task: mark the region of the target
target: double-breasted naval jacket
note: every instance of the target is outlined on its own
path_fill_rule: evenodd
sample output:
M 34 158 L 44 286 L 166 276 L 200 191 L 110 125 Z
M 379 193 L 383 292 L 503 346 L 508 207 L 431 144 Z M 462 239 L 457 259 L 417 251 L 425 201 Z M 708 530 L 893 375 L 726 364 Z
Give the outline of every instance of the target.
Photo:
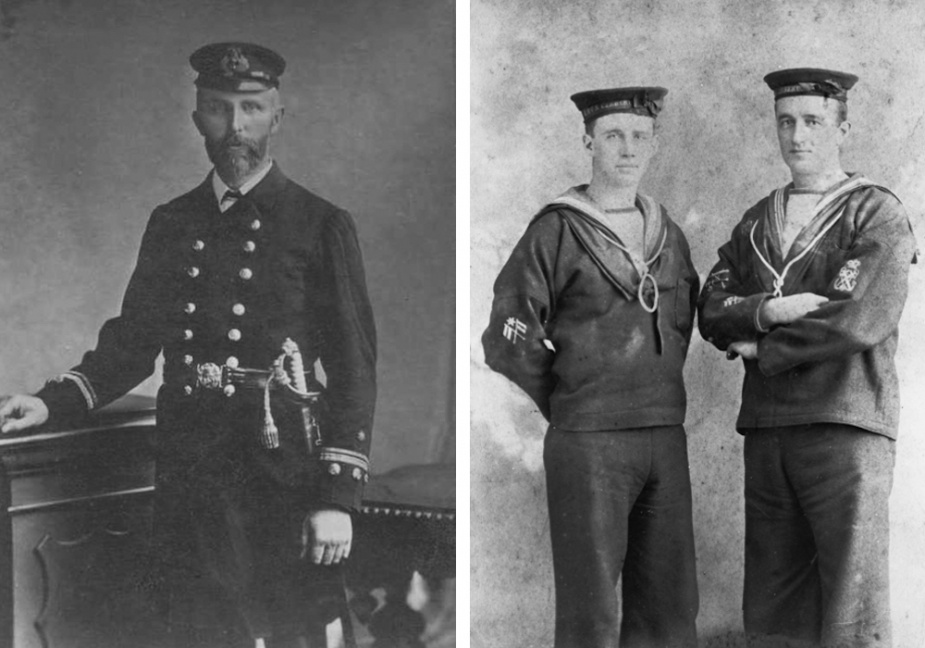
M 164 383 L 158 394 L 158 449 L 155 532 L 167 561 L 180 570 L 208 573 L 227 599 L 241 610 L 256 636 L 273 616 L 262 562 L 268 553 L 291 554 L 297 544 L 298 524 L 274 525 L 282 518 L 296 520 L 312 507 L 331 506 L 357 510 L 367 476 L 376 387 L 376 338 L 359 247 L 350 215 L 286 178 L 275 164 L 266 177 L 224 213 L 220 212 L 209 177 L 196 189 L 156 209 L 150 218 L 119 315 L 103 324 L 96 348 L 86 353 L 79 365 L 51 381 L 38 394 L 47 404 L 53 419 L 71 421 L 121 396 L 153 372 L 157 355 L 164 352 Z M 320 361 L 326 386 L 319 420 L 319 444 L 312 452 L 307 442 L 302 407 L 276 390 L 203 384 L 202 367 L 268 370 L 279 357 L 287 339 L 297 343 L 305 369 Z M 261 441 L 268 414 L 278 430 L 278 447 L 266 448 Z

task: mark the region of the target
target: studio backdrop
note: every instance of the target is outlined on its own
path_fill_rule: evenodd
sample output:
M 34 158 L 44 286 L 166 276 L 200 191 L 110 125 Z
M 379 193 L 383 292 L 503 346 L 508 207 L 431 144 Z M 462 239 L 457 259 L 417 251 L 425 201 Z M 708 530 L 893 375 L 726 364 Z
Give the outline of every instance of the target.
M 282 53 L 288 64 L 280 83 L 285 112 L 281 133 L 271 142 L 271 154 L 290 178 L 350 212 L 356 221 L 379 337 L 379 392 L 372 455 L 374 473 L 403 465 L 455 459 L 453 417 L 455 99 L 454 6 L 449 0 L 306 2 L 291 0 L 197 0 L 137 1 L 0 0 L 0 270 L 0 393 L 37 390 L 45 379 L 76 364 L 84 351 L 94 346 L 99 325 L 117 314 L 149 214 L 156 207 L 200 184 L 211 167 L 191 118 L 196 96 L 188 54 L 207 42 L 240 40 L 265 44 Z M 153 395 L 160 381 L 153 379 L 138 389 Z

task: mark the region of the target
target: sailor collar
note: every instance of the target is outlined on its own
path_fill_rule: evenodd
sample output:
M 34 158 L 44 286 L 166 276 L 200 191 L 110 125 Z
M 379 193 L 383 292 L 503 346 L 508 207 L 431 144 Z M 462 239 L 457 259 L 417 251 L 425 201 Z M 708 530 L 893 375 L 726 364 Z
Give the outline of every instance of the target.
M 781 233 L 785 225 L 787 197 L 793 188 L 792 183 L 773 191 L 769 197 L 764 218 L 759 218 L 752 224 L 749 234 L 750 243 L 760 262 L 759 277 L 772 286 L 774 297 L 783 296 L 787 274 L 793 270 L 795 274 L 800 274 L 823 238 L 839 221 L 844 213 L 847 200 L 854 191 L 877 185 L 859 173 L 851 175 L 824 193 L 814 209 L 810 221 L 797 236 L 785 258 L 781 249 Z
M 629 249 L 615 232 L 607 225 L 608 219 L 598 206 L 587 198 L 584 192 L 588 185 L 582 185 L 570 189 L 552 202 L 540 213 L 566 206 L 571 217 L 565 219 L 580 242 L 611 282 L 627 296 L 635 293 L 642 307 L 649 312 L 657 311 L 660 282 L 659 272 L 656 268 L 664 250 L 668 232 L 666 219 L 658 203 L 650 197 L 637 193 L 635 204 L 644 217 L 644 250 L 642 258 Z M 632 280 L 633 269 L 639 278 L 638 284 Z
M 624 252 L 640 273 L 657 257 L 664 242 L 666 232 L 658 203 L 650 197 L 642 194 L 636 194 L 635 206 L 642 213 L 644 226 L 643 258 L 628 248 L 609 224 L 610 220 L 597 204 L 590 199 L 586 192 L 589 185 L 580 185 L 571 188 L 555 200 L 551 204 L 564 204 L 594 218 L 602 228 L 600 235 Z

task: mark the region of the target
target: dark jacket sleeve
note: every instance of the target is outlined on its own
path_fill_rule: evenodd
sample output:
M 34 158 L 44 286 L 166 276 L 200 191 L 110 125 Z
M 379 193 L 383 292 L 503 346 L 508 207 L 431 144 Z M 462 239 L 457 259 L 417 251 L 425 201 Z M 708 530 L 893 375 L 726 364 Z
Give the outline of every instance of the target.
M 554 276 L 562 221 L 552 213 L 535 220 L 517 244 L 494 284 L 494 296 L 489 324 L 481 338 L 487 365 L 519 386 L 535 403 L 545 418 L 550 419 L 549 400 L 555 385 L 555 377 L 550 373 L 555 354 L 548 346 L 546 326 L 551 318 L 555 304 Z
M 326 302 L 322 306 L 323 329 L 320 359 L 327 379 L 325 420 L 321 430 L 322 444 L 319 456 L 325 467 L 324 481 L 319 494 L 320 504 L 331 504 L 351 510 L 360 509 L 364 485 L 368 478 L 370 446 L 376 395 L 376 334 L 361 254 L 353 221 L 345 211 L 336 211 L 323 226 L 321 246 L 326 276 L 317 279 L 326 287 Z
M 163 294 L 166 284 L 162 272 L 161 255 L 164 251 L 164 241 L 160 234 L 162 220 L 156 211 L 150 219 L 142 241 L 136 265 L 127 287 L 119 316 L 105 322 L 100 331 L 95 349 L 85 353 L 80 364 L 51 380 L 36 394 L 48 406 L 52 423 L 65 424 L 77 422 L 89 412 L 105 405 L 131 390 L 153 373 L 155 361 L 161 350 L 161 342 L 158 332 L 162 328 L 163 310 Z
M 906 298 L 908 271 L 915 252 L 915 243 L 908 217 L 900 203 L 886 192 L 872 191 L 865 199 L 856 216 L 857 234 L 841 267 L 828 278 L 828 286 L 824 294 L 830 301 L 811 313 L 787 325 L 776 327 L 759 341 L 758 361 L 760 370 L 766 375 L 775 375 L 807 362 L 818 362 L 861 352 L 882 342 L 896 331 Z
M 698 315 L 699 329 L 703 338 L 721 350 L 726 350 L 731 343 L 739 341 L 755 341 L 762 333 L 757 324 L 757 312 L 763 302 L 770 297 L 771 293 L 759 292 L 750 294 L 747 285 L 749 268 L 748 227 L 751 222 L 747 214 L 745 219 L 737 225 L 730 240 L 718 250 L 719 261 L 712 268 L 706 280 L 698 302 Z

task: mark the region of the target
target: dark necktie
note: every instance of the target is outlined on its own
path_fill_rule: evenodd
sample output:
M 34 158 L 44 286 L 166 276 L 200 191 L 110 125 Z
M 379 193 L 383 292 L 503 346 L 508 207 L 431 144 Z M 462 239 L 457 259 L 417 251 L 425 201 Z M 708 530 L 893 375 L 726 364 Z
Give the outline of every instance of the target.
M 226 208 L 230 208 L 238 199 L 243 198 L 243 194 L 239 191 L 231 189 L 225 192 L 221 199 L 220 203 L 221 207 Z

